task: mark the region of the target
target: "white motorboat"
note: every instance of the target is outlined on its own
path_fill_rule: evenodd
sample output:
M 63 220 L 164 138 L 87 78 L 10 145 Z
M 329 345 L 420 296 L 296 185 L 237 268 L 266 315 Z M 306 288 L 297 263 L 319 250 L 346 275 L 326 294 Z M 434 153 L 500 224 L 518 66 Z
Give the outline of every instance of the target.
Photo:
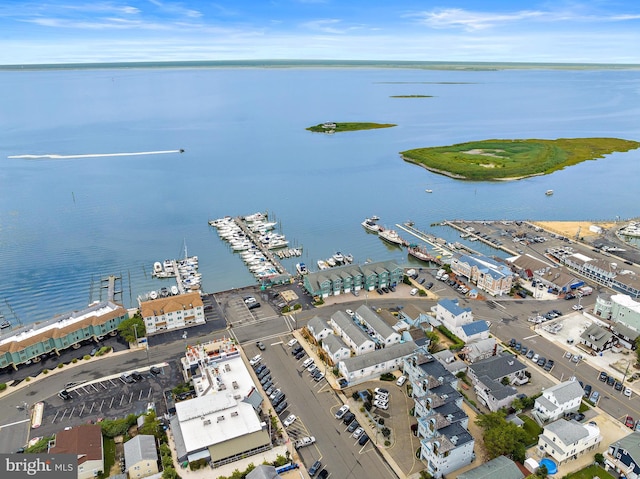
M 345 262 L 350 263 L 352 263 L 354 258 L 352 254 L 348 254 L 344 256 Z
M 304 275 L 308 273 L 308 270 L 305 264 L 306 263 L 301 262 L 296 264 L 296 270 L 297 270 L 299 274 Z
M 327 258 L 325 261 L 329 267 L 335 267 L 337 263 L 333 257 L 329 257 L 331 258 Z
M 325 270 L 329 269 L 329 266 L 326 261 L 322 260 L 318 260 L 317 263 L 318 266 L 320 270 Z
M 150 291 L 148 295 L 151 300 L 154 300 L 158 298 L 158 294 L 157 291 Z
M 379 233 L 380 229 L 380 227 L 373 218 L 367 218 L 360 224 L 368 231 L 374 233 Z M 378 217 L 373 217 L 376 218 Z
M 175 285 L 174 284 L 171 288 L 171 294 L 174 295 L 178 295 L 179 291 L 178 287 Z
M 338 263 L 343 263 L 345 259 L 343 254 L 342 253 L 338 251 L 332 256 L 334 260 Z
M 427 193 L 431 193 L 434 191 L 431 189 L 425 189 L 425 192 Z
M 545 194 L 545 195 L 550 196 L 554 194 L 554 191 L 551 189 L 550 189 L 546 191 Z
M 154 274 L 157 274 L 162 273 L 163 269 L 162 263 L 158 262 L 154 262 L 153 266 L 153 270 Z
M 379 237 L 385 241 L 389 243 L 397 246 L 401 246 L 404 244 L 404 240 L 400 237 L 396 231 L 391 229 L 385 229 L 379 232 Z

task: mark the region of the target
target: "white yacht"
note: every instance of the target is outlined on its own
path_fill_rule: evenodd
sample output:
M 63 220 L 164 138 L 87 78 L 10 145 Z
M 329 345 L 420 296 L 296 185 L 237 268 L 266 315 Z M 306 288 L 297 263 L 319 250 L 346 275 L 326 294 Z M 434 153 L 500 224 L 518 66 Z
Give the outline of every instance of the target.
M 301 262 L 296 264 L 296 270 L 297 270 L 299 274 L 304 275 L 308 273 L 307 267 L 306 267 L 305 263 Z
M 396 231 L 391 229 L 385 229 L 379 232 L 379 237 L 385 241 L 389 243 L 394 245 L 401 246 L 404 244 L 404 240 L 400 237 Z
M 318 260 L 317 263 L 318 266 L 320 270 L 324 270 L 329 269 L 329 266 L 326 261 L 322 260 Z
M 378 218 L 374 216 L 374 217 L 370 218 L 366 218 L 361 224 L 367 231 L 378 234 L 380 230 L 380 226 L 376 223 L 377 220 L 373 218 Z
M 340 252 L 338 251 L 333 255 L 333 259 L 338 263 L 342 263 L 346 260 L 345 259 L 344 255 Z

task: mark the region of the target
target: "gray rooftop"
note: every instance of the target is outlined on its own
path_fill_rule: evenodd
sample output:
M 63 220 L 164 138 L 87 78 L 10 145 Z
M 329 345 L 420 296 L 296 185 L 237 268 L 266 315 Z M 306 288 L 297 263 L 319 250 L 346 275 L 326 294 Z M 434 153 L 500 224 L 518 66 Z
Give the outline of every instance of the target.
M 347 358 L 341 361 L 344 364 L 348 371 L 354 371 L 366 368 L 373 365 L 383 363 L 398 358 L 402 358 L 410 355 L 416 350 L 417 346 L 413 341 L 411 341 L 396 344 L 364 354 Z
M 472 469 L 458 475 L 457 479 L 492 479 L 496 478 L 505 479 L 522 479 L 525 477 L 516 464 L 510 459 L 504 456 L 498 456 L 492 460 Z
M 545 426 L 545 429 L 555 434 L 565 445 L 569 445 L 578 442 L 579 440 L 588 436 L 588 431 L 583 425 L 575 421 L 568 421 L 562 418 Z
M 315 316 L 309 320 L 307 324 L 307 327 L 312 330 L 314 334 L 316 334 L 320 332 L 324 329 L 331 329 L 328 324 L 325 320 L 317 316 Z
M 374 311 L 367 305 L 363 305 L 356 309 L 357 314 L 372 328 L 381 336 L 384 338 L 387 338 L 395 333 L 397 334 L 395 330 L 389 325 Z
M 334 354 L 342 348 L 351 349 L 343 341 L 341 338 L 333 334 L 329 334 L 326 338 L 323 339 L 323 346 L 326 346 L 331 354 Z
M 584 391 L 579 382 L 571 380 L 560 383 L 552 387 L 548 388 L 544 391 L 544 395 L 550 394 L 553 395 L 559 404 L 563 404 L 582 397 L 584 393 Z
M 138 435 L 124 443 L 125 462 L 127 470 L 137 463 L 143 460 L 158 461 L 158 456 L 155 443 L 155 439 L 153 435 Z
M 492 379 L 487 376 L 483 376 L 478 378 L 478 379 L 490 392 L 493 397 L 497 400 L 502 400 L 512 396 L 517 396 L 517 391 L 514 387 L 509 385 L 505 386 L 502 383 Z
M 367 341 L 374 341 L 361 329 L 356 325 L 351 317 L 342 311 L 338 311 L 332 315 L 331 318 L 335 323 L 355 344 L 359 346 L 363 344 Z
M 499 380 L 506 376 L 525 369 L 527 367 L 512 355 L 505 354 L 503 355 L 497 355 L 477 362 L 469 366 L 469 369 L 471 369 L 477 377 L 486 376 L 494 380 Z
M 246 479 L 279 479 L 281 476 L 276 472 L 276 468 L 271 465 L 260 464 L 248 474 L 247 473 Z
M 630 434 L 620 439 L 611 445 L 624 449 L 634 460 L 636 464 L 640 463 L 640 432 L 635 431 Z
M 599 348 L 603 347 L 612 337 L 613 333 L 601 327 L 596 324 L 593 324 L 583 332 L 580 337 L 584 340 L 594 345 Z

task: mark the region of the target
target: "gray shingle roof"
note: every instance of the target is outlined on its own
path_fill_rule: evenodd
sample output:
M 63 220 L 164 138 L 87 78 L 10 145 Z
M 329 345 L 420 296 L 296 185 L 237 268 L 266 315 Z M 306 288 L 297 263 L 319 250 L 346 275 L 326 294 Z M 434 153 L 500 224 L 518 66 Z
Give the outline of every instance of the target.
M 545 390 L 545 395 L 549 393 L 554 396 L 559 404 L 563 404 L 582 397 L 584 393 L 584 391 L 578 382 L 573 380 L 571 381 L 565 381 Z
M 371 341 L 373 340 L 355 324 L 352 318 L 342 311 L 338 311 L 331 316 L 331 319 L 358 347 L 367 341 Z
M 248 474 L 247 473 L 246 479 L 277 479 L 281 477 L 276 471 L 275 467 L 271 465 L 260 464 Z
M 497 355 L 477 362 L 469 366 L 469 367 L 474 373 L 476 377 L 487 376 L 494 380 L 499 380 L 503 377 L 521 370 L 525 370 L 526 366 L 515 358 L 515 356 L 506 354 L 502 355 Z
M 315 316 L 309 320 L 307 324 L 307 327 L 312 330 L 313 334 L 318 334 L 324 329 L 331 329 L 326 321 L 318 316 Z
M 633 459 L 636 464 L 640 463 L 640 432 L 635 431 L 630 434 L 624 437 L 612 444 L 614 446 L 624 449 Z
M 361 316 L 364 321 L 379 334 L 384 338 L 387 338 L 393 334 L 397 332 L 390 326 L 374 311 L 367 305 L 363 305 L 356 309 L 357 314 Z
M 502 479 L 523 479 L 524 475 L 513 461 L 504 456 L 498 456 L 492 460 L 477 467 L 460 474 L 456 477 L 459 479 L 493 479 L 497 478 Z
M 565 445 L 569 445 L 575 443 L 581 439 L 587 437 L 589 433 L 583 425 L 575 421 L 568 421 L 562 418 L 547 425 L 545 429 L 555 434 Z
M 379 364 L 389 361 L 396 358 L 401 358 L 410 355 L 416 350 L 417 346 L 412 340 L 407 342 L 396 344 L 364 354 L 347 358 L 341 361 L 344 364 L 348 371 L 354 371 L 366 368 L 372 365 Z
M 323 346 L 326 346 L 331 354 L 335 354 L 339 350 L 342 348 L 350 349 L 342 340 L 341 338 L 333 334 L 329 334 L 326 338 L 323 339 Z
M 128 469 L 137 463 L 143 460 L 157 461 L 158 457 L 155 443 L 155 439 L 153 435 L 138 435 L 124 443 L 124 450 L 126 467 Z

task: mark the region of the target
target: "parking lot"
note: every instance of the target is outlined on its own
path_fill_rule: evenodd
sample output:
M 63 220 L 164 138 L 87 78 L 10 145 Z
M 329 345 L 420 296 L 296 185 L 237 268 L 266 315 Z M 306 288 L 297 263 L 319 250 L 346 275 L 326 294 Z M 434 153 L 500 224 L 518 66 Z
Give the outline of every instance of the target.
M 280 389 L 284 395 L 287 406 L 277 414 L 282 422 L 292 414 L 297 417 L 290 426 L 284 427 L 291 441 L 310 436 L 315 437 L 315 444 L 296 450 L 301 460 L 308 469 L 315 461 L 320 460 L 332 477 L 353 477 L 388 478 L 393 476 L 370 440 L 361 446 L 343 422 L 334 418 L 335 411 L 343 404 L 328 383 L 325 376 L 316 381 L 302 363 L 309 358 L 307 353 L 297 360 L 291 353 L 296 346 L 286 344 L 292 339 L 293 335 L 283 335 L 265 343 L 265 351 L 260 351 L 256 345 L 245 346 L 245 351 L 250 357 L 259 354 L 263 357 L 260 364 L 268 367 L 273 389 Z M 263 405 L 263 410 L 270 410 L 275 414 L 275 406 L 269 402 Z M 320 372 L 325 375 L 333 373 L 320 366 Z
M 167 412 L 163 391 L 171 388 L 182 381 L 181 375 L 174 366 L 168 363 L 163 363 L 156 374 L 151 374 L 148 367 L 138 369 L 141 379 L 128 382 L 120 375 L 109 376 L 101 379 L 77 384 L 71 383 L 64 385 L 67 394 L 59 394 L 51 397 L 44 402 L 45 406 L 42 424 L 37 431 L 38 435 L 46 436 L 60 430 L 64 427 L 69 427 L 90 422 L 95 423 L 103 419 L 112 419 L 124 417 L 130 414 L 140 414 L 147 411 L 148 407 L 153 407 L 159 417 Z

